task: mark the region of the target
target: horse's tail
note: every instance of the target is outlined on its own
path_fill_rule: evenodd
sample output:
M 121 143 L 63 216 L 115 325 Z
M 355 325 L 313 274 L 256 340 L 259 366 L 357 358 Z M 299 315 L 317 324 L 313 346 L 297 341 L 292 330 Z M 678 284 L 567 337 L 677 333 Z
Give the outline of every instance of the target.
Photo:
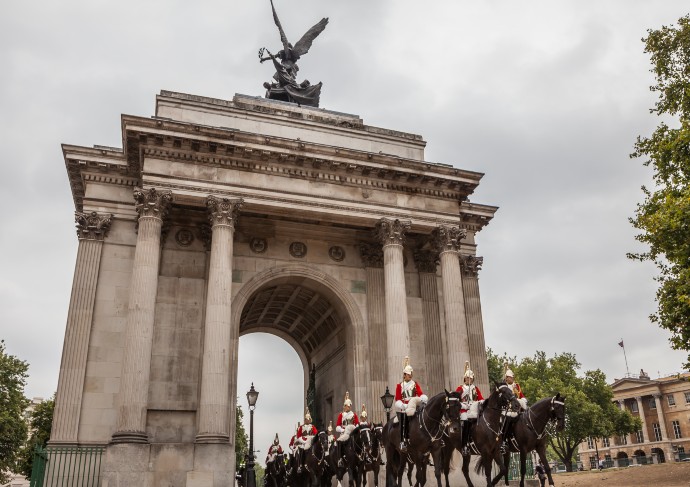
M 480 475 L 483 474 L 484 470 L 484 462 L 480 460 L 476 462 L 475 469 L 474 469 L 476 474 Z

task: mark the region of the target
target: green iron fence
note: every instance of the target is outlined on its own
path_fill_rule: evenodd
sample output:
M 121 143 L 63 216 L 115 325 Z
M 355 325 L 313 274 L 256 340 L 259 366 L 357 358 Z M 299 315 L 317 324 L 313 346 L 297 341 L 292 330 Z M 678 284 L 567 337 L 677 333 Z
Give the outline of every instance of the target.
M 521 476 L 520 473 L 520 458 L 519 453 L 511 453 L 510 458 L 510 462 L 508 474 L 508 480 L 519 480 Z M 529 479 L 533 478 L 534 474 L 534 469 L 533 465 L 532 456 L 528 454 L 526 458 L 526 478 Z
M 51 447 L 43 448 L 37 447 L 34 453 L 34 459 L 30 487 L 98 487 L 100 475 L 102 455 L 105 447 Z

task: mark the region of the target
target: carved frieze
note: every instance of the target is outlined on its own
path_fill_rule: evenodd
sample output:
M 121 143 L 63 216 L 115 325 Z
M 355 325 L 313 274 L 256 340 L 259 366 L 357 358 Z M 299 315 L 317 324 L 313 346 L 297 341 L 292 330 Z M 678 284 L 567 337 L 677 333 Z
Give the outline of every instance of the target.
M 177 231 L 175 235 L 175 240 L 179 246 L 184 247 L 188 247 L 193 242 L 195 238 L 193 233 L 188 229 L 184 228 Z
M 439 256 L 438 252 L 431 250 L 415 250 L 413 255 L 415 263 L 419 272 L 422 273 L 436 273 L 437 266 L 439 262 Z
M 444 225 L 440 225 L 432 232 L 432 241 L 434 246 L 438 252 L 451 251 L 457 252 L 460 248 L 461 240 L 465 238 L 467 233 L 466 230 L 456 226 Z
M 405 235 L 411 225 L 410 221 L 395 219 L 382 218 L 376 225 L 375 234 L 382 246 L 394 244 L 401 245 L 405 242 Z
M 172 192 L 168 190 L 158 190 L 154 188 L 147 189 L 135 188 L 133 195 L 135 200 L 135 208 L 140 218 L 147 217 L 155 217 L 164 220 L 170 207 L 172 200 Z
M 213 196 L 208 196 L 207 201 L 208 219 L 212 226 L 219 225 L 224 225 L 232 227 L 234 230 L 235 223 L 239 215 L 239 212 L 244 203 L 243 198 L 236 199 L 220 198 Z
M 292 242 L 289 247 L 289 252 L 291 256 L 298 258 L 302 258 L 306 256 L 307 250 L 307 245 L 302 242 Z
M 337 262 L 341 262 L 344 260 L 345 256 L 345 250 L 340 246 L 331 246 L 329 249 L 329 257 L 333 260 Z
M 107 235 L 111 225 L 113 216 L 112 214 L 100 214 L 94 211 L 92 212 L 75 212 L 75 220 L 77 231 L 78 239 L 99 240 L 103 240 Z
M 267 242 L 265 238 L 255 238 L 250 238 L 249 246 L 252 252 L 260 254 L 265 252 L 268 247 Z
M 365 267 L 379 268 L 383 268 L 383 251 L 381 245 L 374 243 L 360 243 L 359 248 L 361 259 Z
M 460 255 L 460 261 L 461 267 L 464 277 L 470 277 L 477 278 L 483 264 L 483 257 L 479 257 L 471 255 Z

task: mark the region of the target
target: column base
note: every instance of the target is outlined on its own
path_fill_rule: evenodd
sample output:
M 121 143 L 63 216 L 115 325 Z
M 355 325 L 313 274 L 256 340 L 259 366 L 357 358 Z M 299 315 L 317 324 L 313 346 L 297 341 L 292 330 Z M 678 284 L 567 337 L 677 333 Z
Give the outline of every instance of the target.
M 149 443 L 147 434 L 145 432 L 135 431 L 120 431 L 113 434 L 111 438 L 111 444 L 131 443 L 140 444 L 147 444 Z
M 186 482 L 186 487 L 226 487 L 235 485 L 234 479 L 235 469 L 235 452 L 234 447 L 229 444 L 196 444 L 194 454 L 194 467 L 193 471 L 187 473 Z
M 229 444 L 229 435 L 225 434 L 217 433 L 204 433 L 196 435 L 195 443 L 200 444 Z
M 105 459 L 102 471 L 102 487 L 124 487 L 129 486 L 148 487 L 152 487 L 154 483 L 154 475 L 149 466 L 150 458 L 150 445 L 146 444 L 133 444 L 110 444 L 106 449 Z

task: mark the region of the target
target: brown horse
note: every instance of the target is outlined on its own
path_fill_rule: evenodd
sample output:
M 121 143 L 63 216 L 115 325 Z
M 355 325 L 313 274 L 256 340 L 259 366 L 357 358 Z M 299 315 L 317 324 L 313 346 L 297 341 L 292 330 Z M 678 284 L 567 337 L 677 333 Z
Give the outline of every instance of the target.
M 460 393 L 446 391 L 431 398 L 423 409 L 414 416 L 409 418 L 409 445 L 404 453 L 400 448 L 400 425 L 392 419 L 384 426 L 382 439 L 386 452 L 386 487 L 401 487 L 402 476 L 407 462 L 411 461 L 415 464 L 416 472 L 416 484 L 422 487 L 426 484 L 426 463 L 429 453 L 433 456 L 437 486 L 441 487 L 441 451 L 443 444 L 442 438 L 448 426 L 452 424 L 457 425 L 460 413 Z
M 522 413 L 514 424 L 512 439 L 509 443 L 510 450 L 503 455 L 507 471 L 510 460 L 510 452 L 520 452 L 520 470 L 521 474 L 520 487 L 524 487 L 524 480 L 526 473 L 526 457 L 529 452 L 536 450 L 547 475 L 550 487 L 554 485 L 550 467 L 546 457 L 546 450 L 548 438 L 548 427 L 551 422 L 555 423 L 556 431 L 562 431 L 565 426 L 565 396 L 558 394 L 550 398 L 545 398 L 539 401 Z M 505 484 L 509 485 L 507 473 L 505 479 Z
M 521 407 L 511 388 L 504 383 L 495 383 L 493 391 L 480 407 L 480 412 L 475 425 L 466 421 L 462 427 L 471 427 L 470 434 L 470 453 L 463 456 L 462 471 L 469 487 L 474 485 L 469 476 L 469 466 L 471 455 L 480 455 L 481 458 L 476 467 L 476 474 L 483 470 L 486 476 L 487 486 L 495 486 L 507 471 L 507 470 L 500 452 L 501 434 L 505 410 L 509 404 L 516 408 Z M 452 432 L 446 435 L 442 458 L 446 487 L 450 486 L 448 477 L 451 459 L 454 449 L 461 450 L 461 434 L 457 432 Z M 491 480 L 491 470 L 493 461 L 497 462 L 499 469 L 499 474 Z

